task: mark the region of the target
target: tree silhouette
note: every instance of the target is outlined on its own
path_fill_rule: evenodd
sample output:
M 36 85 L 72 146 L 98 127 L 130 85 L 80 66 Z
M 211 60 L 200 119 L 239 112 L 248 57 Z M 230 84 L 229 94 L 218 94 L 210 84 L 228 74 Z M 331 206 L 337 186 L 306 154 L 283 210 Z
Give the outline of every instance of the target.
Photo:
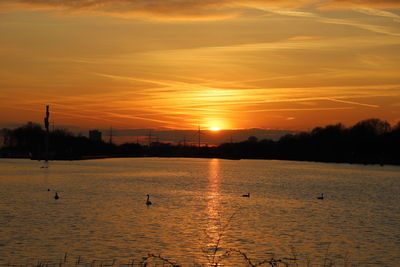
M 388 122 L 374 118 L 361 121 L 348 128 L 341 124 L 330 125 L 323 127 L 315 127 L 312 131 L 284 135 L 277 141 L 265 139 L 261 140 L 254 136 L 250 136 L 247 140 L 235 143 L 225 143 L 218 146 L 190 146 L 174 145 L 169 143 L 151 142 L 151 150 L 146 146 L 130 143 L 119 145 L 112 144 L 101 141 L 95 141 L 83 136 L 75 136 L 64 129 L 56 129 L 50 133 L 50 159 L 78 159 L 94 157 L 114 157 L 118 156 L 127 157 L 149 156 L 166 157 L 216 157 L 232 159 L 246 158 L 251 159 L 275 159 L 357 163 L 400 164 L 400 122 L 392 127 Z M 15 129 L 2 129 L 1 134 L 3 138 L 3 146 L 0 150 L 0 156 L 7 157 L 21 157 L 37 159 L 43 159 L 45 132 L 40 125 L 30 122 Z

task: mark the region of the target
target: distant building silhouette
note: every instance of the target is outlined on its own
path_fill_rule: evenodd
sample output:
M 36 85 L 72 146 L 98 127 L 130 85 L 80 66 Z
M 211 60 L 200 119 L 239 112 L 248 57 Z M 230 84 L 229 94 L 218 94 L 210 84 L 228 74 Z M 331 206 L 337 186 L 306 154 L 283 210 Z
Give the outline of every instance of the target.
M 95 141 L 101 141 L 102 139 L 102 132 L 101 132 L 98 130 L 90 130 L 89 133 L 89 139 Z

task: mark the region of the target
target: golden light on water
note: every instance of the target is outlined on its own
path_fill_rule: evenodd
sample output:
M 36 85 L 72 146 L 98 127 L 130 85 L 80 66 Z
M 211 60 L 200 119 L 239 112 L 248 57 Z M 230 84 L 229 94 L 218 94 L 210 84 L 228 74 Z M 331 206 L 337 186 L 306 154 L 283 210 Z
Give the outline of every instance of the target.
M 220 200 L 220 170 L 219 159 L 213 159 L 209 161 L 209 167 L 207 192 L 207 196 L 206 196 L 208 204 L 207 210 L 208 220 L 206 232 L 207 238 L 207 242 L 206 247 L 210 248 L 215 246 L 216 239 L 217 241 L 221 225 L 220 214 L 221 205 Z

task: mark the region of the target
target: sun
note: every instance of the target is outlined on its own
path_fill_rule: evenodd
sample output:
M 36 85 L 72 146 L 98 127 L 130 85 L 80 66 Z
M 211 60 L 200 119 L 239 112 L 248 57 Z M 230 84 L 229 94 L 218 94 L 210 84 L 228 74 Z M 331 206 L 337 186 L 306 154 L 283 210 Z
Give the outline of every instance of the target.
M 209 129 L 212 131 L 219 131 L 220 129 L 220 128 L 216 126 L 213 126 Z

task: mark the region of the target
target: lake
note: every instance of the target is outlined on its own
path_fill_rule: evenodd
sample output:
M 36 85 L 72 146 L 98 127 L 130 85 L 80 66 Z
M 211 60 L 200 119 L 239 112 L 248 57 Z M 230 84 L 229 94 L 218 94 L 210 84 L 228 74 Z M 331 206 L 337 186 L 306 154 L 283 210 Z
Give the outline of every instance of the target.
M 149 253 L 158 254 L 174 262 L 189 266 L 210 262 L 217 242 L 216 258 L 230 249 L 239 249 L 255 262 L 272 257 L 289 261 L 293 257 L 299 258 L 299 263 L 306 266 L 307 260 L 316 265 L 328 259 L 341 266 L 348 262 L 360 266 L 400 266 L 400 166 L 373 166 L 285 161 L 164 158 L 131 158 L 78 161 L 64 161 L 50 162 L 47 169 L 42 162 L 19 159 L 0 159 L 0 265 L 34 263 L 38 261 L 58 261 L 66 255 L 70 261 L 90 262 L 94 260 L 105 262 L 115 259 L 119 263 L 127 263 L 132 259 L 138 261 Z M 226 266 L 244 265 L 243 256 L 233 255 L 221 261 Z M 146 194 L 150 194 L 151 206 L 146 206 Z M 54 195 L 57 190 L 61 199 L 55 200 Z M 324 200 L 316 199 L 323 192 Z M 249 192 L 250 198 L 241 197 Z

